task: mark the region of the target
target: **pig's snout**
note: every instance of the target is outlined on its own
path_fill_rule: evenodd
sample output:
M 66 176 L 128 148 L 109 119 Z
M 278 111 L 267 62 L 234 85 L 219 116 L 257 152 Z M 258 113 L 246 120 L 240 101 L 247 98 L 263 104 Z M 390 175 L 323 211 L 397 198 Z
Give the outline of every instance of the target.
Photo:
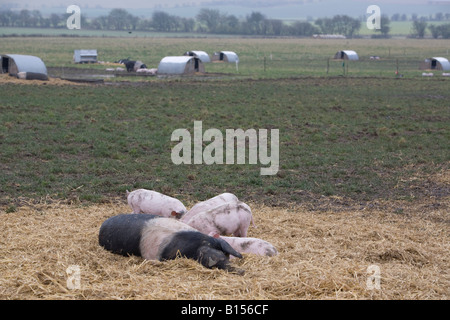
M 216 268 L 229 271 L 229 272 L 236 273 L 240 275 L 244 275 L 244 270 L 231 266 L 229 260 L 228 255 L 219 250 L 213 248 L 207 245 L 203 245 L 205 246 L 200 247 L 198 253 L 198 261 L 204 266 L 208 268 Z

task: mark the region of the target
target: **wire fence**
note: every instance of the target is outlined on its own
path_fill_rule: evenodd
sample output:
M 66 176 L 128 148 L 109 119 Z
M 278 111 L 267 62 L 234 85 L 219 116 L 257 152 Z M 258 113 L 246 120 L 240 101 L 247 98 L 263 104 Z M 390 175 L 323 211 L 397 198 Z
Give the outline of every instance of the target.
M 251 61 L 244 61 L 249 69 L 258 70 L 260 74 L 275 75 L 331 75 L 378 76 L 382 77 L 387 76 L 395 76 L 399 77 L 406 76 L 422 76 L 425 72 L 428 76 L 431 73 L 436 76 L 446 75 L 450 70 L 441 70 L 439 66 L 433 69 L 427 67 L 423 68 L 424 60 L 405 58 L 381 58 L 377 57 L 365 58 L 361 58 L 358 60 L 347 60 L 335 59 L 327 57 L 309 57 L 305 56 L 296 58 L 290 57 L 285 59 L 281 58 L 274 58 L 270 56 L 259 57 L 255 60 Z

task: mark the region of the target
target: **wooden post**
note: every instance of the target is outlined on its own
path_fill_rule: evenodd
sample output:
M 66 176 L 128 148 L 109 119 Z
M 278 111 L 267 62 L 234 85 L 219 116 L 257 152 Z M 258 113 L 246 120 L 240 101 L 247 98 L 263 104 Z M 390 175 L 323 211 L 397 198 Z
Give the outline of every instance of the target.
M 329 57 L 327 60 L 327 73 L 326 71 L 327 75 L 329 73 L 330 59 Z

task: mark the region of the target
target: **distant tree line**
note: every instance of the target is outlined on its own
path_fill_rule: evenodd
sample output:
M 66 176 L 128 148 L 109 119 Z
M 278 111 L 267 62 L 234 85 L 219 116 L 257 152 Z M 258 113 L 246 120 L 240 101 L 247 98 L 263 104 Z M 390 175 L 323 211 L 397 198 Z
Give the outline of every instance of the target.
M 348 37 L 353 37 L 357 31 L 361 28 L 361 21 L 350 17 L 345 15 L 337 15 L 332 18 L 323 18 L 317 19 L 315 23 L 319 26 L 323 33 L 328 34 L 340 34 L 344 35 Z
M 314 34 L 341 34 L 351 38 L 357 35 L 365 19 L 357 19 L 344 15 L 337 15 L 331 18 L 319 18 L 314 23 L 307 21 L 286 22 L 278 19 L 270 19 L 259 12 L 253 12 L 241 20 L 234 15 L 224 13 L 214 9 L 202 8 L 194 18 L 185 18 L 169 14 L 162 11 L 155 11 L 150 18 L 139 17 L 131 14 L 125 9 L 113 9 L 106 15 L 88 19 L 81 15 L 81 25 L 83 29 L 134 31 L 187 32 L 268 36 L 310 36 Z M 65 28 L 67 19 L 71 14 L 55 14 L 45 17 L 37 10 L 31 10 L 24 9 L 20 11 L 0 11 L 0 27 Z M 404 15 L 396 14 L 391 17 L 383 16 L 381 23 L 382 27 L 374 37 L 388 37 L 390 21 L 401 21 L 408 18 Z M 414 23 L 412 35 L 423 38 L 428 20 L 413 15 Z M 449 38 L 449 24 L 437 26 L 432 25 L 428 27 L 434 38 L 444 37 Z M 433 20 L 450 20 L 450 14 L 437 13 Z
M 427 27 L 431 33 L 432 37 L 436 39 L 442 37 L 440 38 L 446 39 L 450 39 L 450 23 L 446 24 L 442 24 L 437 26 L 433 24 L 429 25 L 426 21 L 417 20 L 413 22 L 413 23 L 411 35 L 414 37 L 419 38 L 424 38 L 426 31 Z
M 439 12 L 434 15 L 434 16 L 431 14 L 427 16 L 420 16 L 419 18 L 418 14 L 413 13 L 409 18 L 406 14 L 401 14 L 397 13 L 392 15 L 390 18 L 391 21 L 418 21 L 416 20 L 423 21 L 450 21 L 450 13 L 445 13 Z
M 429 29 L 431 33 L 433 38 L 437 39 L 437 38 L 441 37 L 445 39 L 450 39 L 450 22 L 449 24 L 445 24 L 437 26 L 433 25 L 429 25 L 428 28 Z
M 319 28 L 308 22 L 302 22 L 286 23 L 281 20 L 267 18 L 259 12 L 253 12 L 244 19 L 239 19 L 233 15 L 229 15 L 213 9 L 201 9 L 195 18 L 185 18 L 169 14 L 162 11 L 155 11 L 150 19 L 135 16 L 123 9 L 112 9 L 108 15 L 96 17 L 88 20 L 81 15 L 81 25 L 83 29 L 108 30 L 139 31 L 178 32 L 192 32 L 226 34 L 260 35 L 265 36 L 309 36 L 320 32 Z M 0 12 L 0 27 L 5 27 L 66 28 L 66 21 L 70 14 L 52 14 L 48 17 L 44 17 L 38 10 L 30 11 L 25 9 L 18 12 L 9 10 Z

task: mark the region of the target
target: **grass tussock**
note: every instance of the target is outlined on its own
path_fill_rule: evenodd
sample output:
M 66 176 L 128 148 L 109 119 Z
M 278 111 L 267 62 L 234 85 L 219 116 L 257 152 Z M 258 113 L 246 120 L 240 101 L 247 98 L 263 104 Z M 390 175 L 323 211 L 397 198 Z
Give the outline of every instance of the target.
M 385 210 L 370 208 L 340 212 L 327 211 L 322 213 L 312 212 L 301 205 L 280 209 L 250 203 L 256 225 L 249 228 L 249 236 L 265 239 L 275 245 L 280 254 L 271 258 L 246 254 L 242 260 L 235 259 L 232 263 L 245 270 L 245 275 L 241 276 L 218 270 L 209 270 L 192 260 L 181 258 L 167 262 L 147 261 L 139 257 L 124 257 L 110 253 L 98 245 L 98 230 L 103 221 L 113 215 L 130 211 L 124 202 L 87 206 L 60 204 L 55 203 L 25 206 L 12 213 L 1 213 L 0 278 L 0 299 L 301 299 L 448 299 L 450 295 L 449 264 L 450 259 L 448 205 L 435 206 L 432 202 L 412 205 L 383 203 Z M 80 289 L 70 289 L 67 282 L 71 277 L 65 270 L 74 264 L 80 268 Z M 378 265 L 380 272 L 380 289 L 368 290 L 367 282 L 373 274 L 367 271 L 370 265 Z M 400 205 L 404 208 L 400 214 L 396 210 Z

